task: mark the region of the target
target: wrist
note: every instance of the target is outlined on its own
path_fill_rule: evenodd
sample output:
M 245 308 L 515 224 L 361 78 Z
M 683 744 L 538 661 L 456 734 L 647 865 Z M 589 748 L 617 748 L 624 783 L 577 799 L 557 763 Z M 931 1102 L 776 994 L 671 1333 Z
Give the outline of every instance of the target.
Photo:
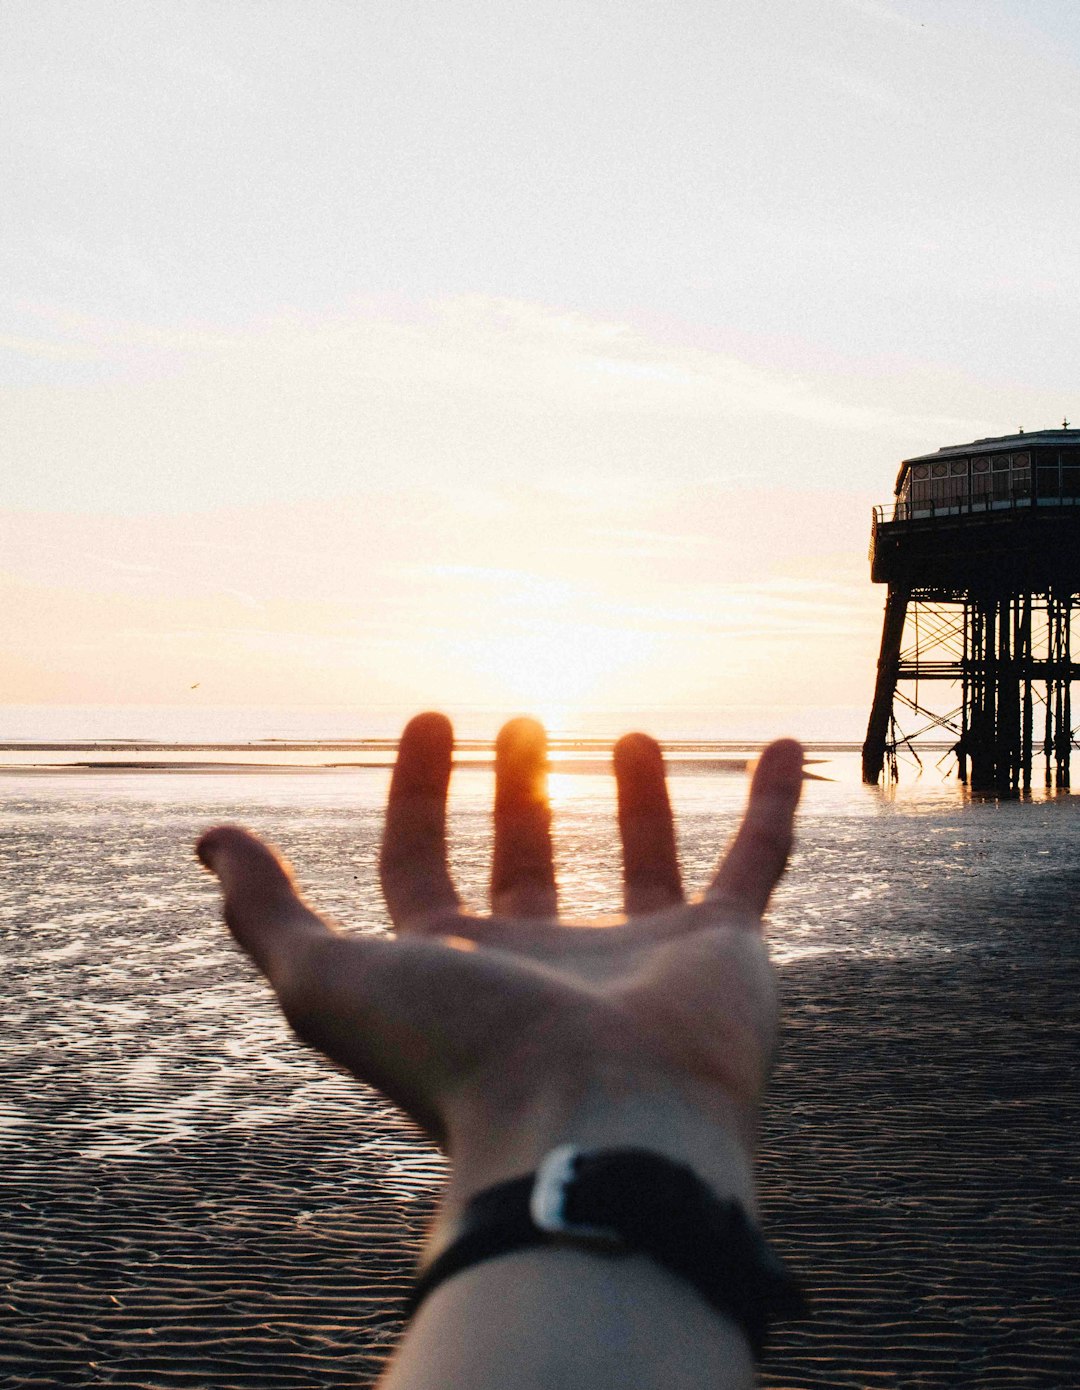
M 630 1146 L 589 1150 L 567 1145 L 550 1152 L 538 1169 L 487 1188 L 469 1202 L 461 1222 L 445 1228 L 446 1244 L 432 1243 L 411 1296 L 408 1310 L 414 1314 L 434 1292 L 471 1275 L 479 1266 L 531 1253 L 549 1258 L 528 1264 L 538 1274 L 570 1249 L 603 1259 L 615 1278 L 629 1260 L 644 1258 L 694 1290 L 717 1315 L 736 1324 L 756 1356 L 760 1357 L 771 1320 L 806 1311 L 799 1287 L 766 1244 L 742 1202 L 729 1196 L 721 1199 L 684 1163 Z
M 466 1204 L 478 1193 L 506 1180 L 536 1171 L 550 1151 L 566 1144 L 582 1150 L 640 1148 L 689 1166 L 718 1198 L 735 1200 L 752 1216 L 757 1214 L 751 1151 L 753 1121 L 723 1094 L 710 1089 L 696 1095 L 662 1077 L 644 1079 L 639 1075 L 624 1085 L 613 1084 L 610 1077 L 580 1080 L 569 1086 L 547 1088 L 509 1105 L 489 1092 L 458 1103 L 453 1109 L 449 1131 L 452 1172 L 431 1243 L 436 1250 L 449 1239 Z

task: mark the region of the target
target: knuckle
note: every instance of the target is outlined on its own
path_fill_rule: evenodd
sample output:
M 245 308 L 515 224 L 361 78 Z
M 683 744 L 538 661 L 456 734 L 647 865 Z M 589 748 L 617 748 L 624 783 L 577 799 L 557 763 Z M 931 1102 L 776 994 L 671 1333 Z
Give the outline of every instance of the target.
M 750 821 L 745 824 L 739 836 L 746 849 L 752 852 L 754 856 L 767 860 L 784 862 L 789 854 L 792 843 L 791 831 L 772 825 L 766 825 Z

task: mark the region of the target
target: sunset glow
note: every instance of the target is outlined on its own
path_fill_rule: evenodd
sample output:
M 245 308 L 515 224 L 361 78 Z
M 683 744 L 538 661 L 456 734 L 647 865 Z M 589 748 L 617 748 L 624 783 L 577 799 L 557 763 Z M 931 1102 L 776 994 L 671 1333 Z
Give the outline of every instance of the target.
M 1057 167 L 1080 110 L 1080 18 L 1048 2 L 960 17 L 918 1 L 849 0 L 651 16 L 637 8 L 454 16 L 421 5 L 418 36 L 396 9 L 289 4 L 201 9 L 197 25 L 177 6 L 138 7 L 120 34 L 107 4 L 9 6 L 0 100 L 12 102 L 6 327 L 3 333 L 5 464 L 0 481 L 0 623 L 6 704 L 112 707 L 351 710 L 366 728 L 436 703 L 460 712 L 532 710 L 559 728 L 646 711 L 662 724 L 860 735 L 874 671 L 882 601 L 865 573 L 869 508 L 888 494 L 899 458 L 957 440 L 1062 418 L 1075 388 L 1067 288 L 1080 279 L 1073 189 Z M 1022 94 L 1054 92 L 1045 111 Z

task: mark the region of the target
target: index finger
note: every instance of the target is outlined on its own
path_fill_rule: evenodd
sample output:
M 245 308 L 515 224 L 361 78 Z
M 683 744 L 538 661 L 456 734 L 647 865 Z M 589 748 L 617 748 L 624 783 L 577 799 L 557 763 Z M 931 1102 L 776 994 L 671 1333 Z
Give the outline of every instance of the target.
M 739 829 L 705 895 L 706 900 L 722 899 L 756 919 L 763 913 L 773 890 L 782 875 L 792 847 L 794 816 L 801 795 L 804 757 L 802 746 L 794 740 L 786 739 L 771 744 L 764 750 L 753 775 L 747 808 Z
M 449 721 L 442 714 L 428 713 L 413 717 L 403 732 L 391 781 L 380 861 L 380 877 L 391 920 L 401 930 L 419 917 L 459 906 L 459 898 L 451 879 L 447 861 L 446 826 L 446 803 L 452 762 L 453 732 Z

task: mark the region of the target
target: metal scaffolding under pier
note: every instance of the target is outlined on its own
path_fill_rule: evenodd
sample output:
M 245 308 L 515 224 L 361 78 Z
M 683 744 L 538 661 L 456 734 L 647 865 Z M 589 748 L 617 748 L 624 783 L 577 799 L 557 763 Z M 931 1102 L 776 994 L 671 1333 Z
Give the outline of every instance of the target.
M 1063 429 L 980 441 L 903 462 L 893 504 L 875 510 L 871 550 L 872 578 L 888 587 L 876 686 L 863 752 L 863 780 L 877 782 L 885 769 L 895 778 L 899 753 L 906 748 L 918 757 L 918 743 L 943 740 L 956 759 L 959 777 L 976 789 L 1016 792 L 1030 788 L 1035 764 L 1042 758 L 1045 784 L 1069 787 L 1072 748 L 1078 746 L 1072 711 L 1072 683 L 1080 678 L 1080 635 L 1074 629 L 1080 609 L 1080 434 Z

